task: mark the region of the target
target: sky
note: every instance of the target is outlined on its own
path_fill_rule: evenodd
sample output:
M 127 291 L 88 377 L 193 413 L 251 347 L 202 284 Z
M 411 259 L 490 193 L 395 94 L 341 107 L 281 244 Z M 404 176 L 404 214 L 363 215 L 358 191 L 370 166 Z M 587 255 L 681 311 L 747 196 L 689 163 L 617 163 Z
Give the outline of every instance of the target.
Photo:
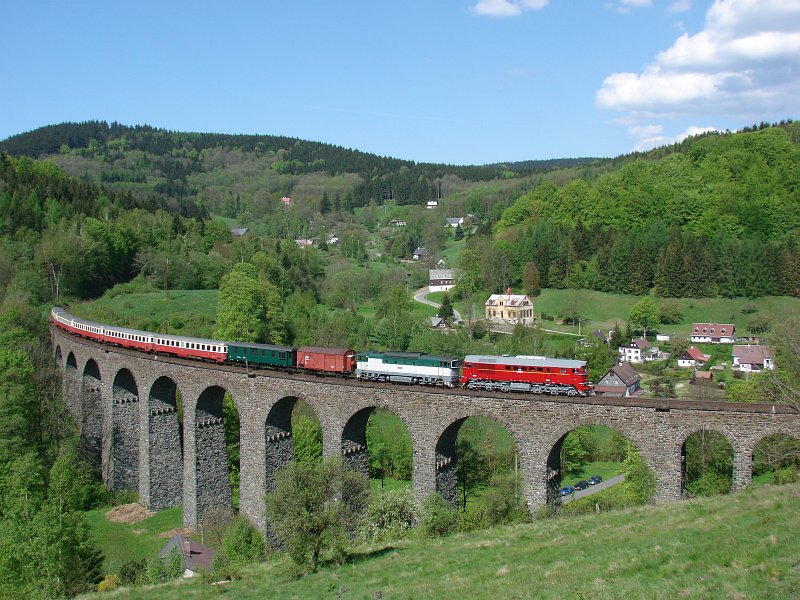
M 420 162 L 472 164 L 569 157 L 612 156 L 668 144 L 707 130 L 734 130 L 758 122 L 800 117 L 800 0 L 425 0 L 161 1 L 118 2 L 43 0 L 5 4 L 0 21 L 0 139 L 50 124 L 103 119 L 129 125 L 145 124 L 176 131 L 285 135 Z

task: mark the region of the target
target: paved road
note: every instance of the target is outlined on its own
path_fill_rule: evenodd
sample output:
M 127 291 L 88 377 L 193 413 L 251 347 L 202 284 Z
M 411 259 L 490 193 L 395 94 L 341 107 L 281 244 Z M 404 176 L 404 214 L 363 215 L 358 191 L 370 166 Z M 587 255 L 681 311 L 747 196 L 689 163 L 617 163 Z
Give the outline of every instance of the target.
M 593 494 L 623 481 L 626 475 L 618 475 L 593 486 L 591 486 L 585 490 L 579 491 L 571 495 L 561 497 L 562 503 L 567 503 Z
M 429 291 L 428 285 L 424 287 L 419 289 L 414 292 L 414 300 L 421 303 L 438 308 L 442 305 L 426 298 Z M 456 323 L 461 322 L 462 320 L 460 313 L 453 308 L 454 315 L 454 319 Z

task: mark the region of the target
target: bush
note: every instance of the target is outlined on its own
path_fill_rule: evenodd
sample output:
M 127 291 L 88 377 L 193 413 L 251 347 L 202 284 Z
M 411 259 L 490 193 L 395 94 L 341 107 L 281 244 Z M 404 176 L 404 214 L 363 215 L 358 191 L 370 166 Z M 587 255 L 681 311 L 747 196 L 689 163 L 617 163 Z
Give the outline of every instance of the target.
M 676 300 L 666 300 L 658 307 L 658 316 L 660 324 L 676 324 L 681 322 L 683 316 L 680 305 Z
M 773 484 L 780 485 L 798 482 L 798 472 L 796 468 L 792 466 L 789 466 L 774 472 L 773 477 Z
M 120 584 L 120 580 L 117 576 L 113 575 L 109 575 L 104 577 L 102 581 L 97 585 L 97 592 L 103 592 L 110 591 L 116 588 Z
M 480 499 L 480 510 L 487 526 L 491 527 L 502 524 L 512 524 L 530 522 L 530 515 L 525 502 L 520 493 L 520 485 L 513 475 L 497 475 L 491 479 L 490 487 L 483 494 Z
M 212 566 L 213 571 L 224 575 L 224 578 L 236 578 L 232 576 L 240 567 L 248 564 L 260 562 L 265 558 L 265 541 L 260 532 L 248 521 L 243 517 L 237 515 L 223 534 L 220 550 L 215 556 Z
M 730 493 L 731 479 L 713 470 L 708 470 L 697 479 L 686 485 L 686 491 L 688 496 L 693 497 L 703 497 Z
M 440 537 L 449 534 L 458 530 L 460 519 L 457 510 L 450 504 L 438 493 L 433 493 L 424 499 L 422 504 L 423 516 L 420 524 L 422 532 L 429 537 Z
M 741 311 L 743 314 L 751 314 L 757 312 L 758 308 L 758 306 L 754 304 L 750 303 L 747 303 L 743 305 L 742 304 Z
M 759 315 L 751 317 L 748 321 L 747 327 L 750 332 L 754 334 L 761 334 L 769 332 L 771 325 L 769 318 L 762 316 Z
M 124 585 L 134 585 L 139 581 L 147 566 L 147 563 L 145 559 L 139 560 L 130 560 L 123 563 L 120 569 L 119 576 L 120 583 Z
M 401 538 L 405 536 L 411 531 L 418 521 L 420 508 L 414 499 L 410 489 L 401 489 L 386 492 L 372 501 L 369 506 L 363 523 L 359 531 L 359 537 L 366 542 L 382 541 Z

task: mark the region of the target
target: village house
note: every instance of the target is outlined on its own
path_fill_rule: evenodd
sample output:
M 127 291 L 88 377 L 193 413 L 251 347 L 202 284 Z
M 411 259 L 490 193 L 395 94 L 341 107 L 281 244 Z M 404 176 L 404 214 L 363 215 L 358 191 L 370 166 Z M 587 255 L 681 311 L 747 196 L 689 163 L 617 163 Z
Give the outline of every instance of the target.
M 291 198 L 289 197 L 281 197 L 280 199 L 281 203 L 285 206 L 287 206 L 291 205 Z
M 229 231 L 233 237 L 243 237 L 249 234 L 251 229 L 247 228 L 233 228 Z
M 595 386 L 595 392 L 599 394 L 627 397 L 632 396 L 636 391 L 640 389 L 641 377 L 630 364 L 621 364 L 612 367 L 598 382 Z
M 774 354 L 771 348 L 767 346 L 751 345 L 734 345 L 732 352 L 732 365 L 734 370 L 738 370 L 742 372 L 759 372 L 763 370 L 775 370 Z
M 426 209 L 432 209 L 438 207 L 438 201 L 436 200 L 431 200 L 426 202 Z
M 177 552 L 181 558 L 181 566 L 183 570 L 183 577 L 188 578 L 193 577 L 201 569 L 207 572 L 211 572 L 211 568 L 214 552 L 211 548 L 192 540 L 181 534 L 175 534 L 163 547 L 159 554 L 160 558 L 164 562 L 168 561 L 173 548 Z
M 398 219 L 393 219 L 389 221 L 388 225 L 394 227 L 406 226 L 407 224 L 408 223 L 404 220 Z
M 518 295 L 508 293 L 504 294 L 492 294 L 485 303 L 485 318 L 490 321 L 527 325 L 534 323 L 534 307 L 532 302 L 527 295 Z
M 732 344 L 735 340 L 735 326 L 731 324 L 701 323 L 693 323 L 691 332 L 690 341 L 694 343 Z
M 330 239 L 329 238 L 328 244 L 333 245 L 335 245 L 339 243 L 339 237 L 335 234 L 333 234 Z
M 412 259 L 416 261 L 422 261 L 427 260 L 429 255 L 428 250 L 424 247 L 418 247 L 412 255 Z
M 429 269 L 429 292 L 447 291 L 453 288 L 456 282 L 453 269 Z
M 451 331 L 453 331 L 453 327 L 451 323 L 446 319 L 438 317 L 430 317 L 429 319 L 430 325 L 432 328 L 449 333 Z
M 687 368 L 701 366 L 705 365 L 710 360 L 710 356 L 703 354 L 701 350 L 695 346 L 691 346 L 679 355 L 678 360 L 678 367 Z
M 445 226 L 447 228 L 456 228 L 460 225 L 464 225 L 465 217 L 449 217 L 444 220 L 446 221 Z
M 642 363 L 662 359 L 662 354 L 658 347 L 652 346 L 649 341 L 644 338 L 638 338 L 633 340 L 628 344 L 619 347 L 619 363 Z
M 298 247 L 303 248 L 310 247 L 314 245 L 314 241 L 310 239 L 298 239 L 294 240 Z

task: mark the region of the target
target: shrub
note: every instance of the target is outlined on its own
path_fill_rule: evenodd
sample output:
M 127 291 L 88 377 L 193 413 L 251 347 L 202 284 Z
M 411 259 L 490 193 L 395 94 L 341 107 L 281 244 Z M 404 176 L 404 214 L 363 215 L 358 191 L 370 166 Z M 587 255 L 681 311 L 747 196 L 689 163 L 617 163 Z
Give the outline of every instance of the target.
M 658 316 L 660 324 L 676 324 L 681 322 L 683 316 L 680 305 L 676 300 L 666 300 L 658 307 Z
M 796 468 L 792 466 L 789 466 L 774 472 L 773 477 L 773 484 L 780 485 L 791 483 L 796 483 L 798 480 L 798 472 Z
M 756 334 L 766 333 L 770 330 L 771 324 L 769 319 L 764 316 L 759 315 L 751 317 L 748 321 L 747 327 L 750 332 Z
M 457 510 L 450 504 L 438 493 L 433 493 L 425 498 L 422 504 L 423 516 L 420 524 L 422 532 L 429 537 L 440 537 L 456 531 L 459 527 L 459 523 L 460 519 Z
M 137 583 L 147 567 L 147 563 L 145 559 L 139 560 L 129 560 L 122 564 L 120 569 L 119 576 L 120 583 L 124 585 L 133 585 Z
M 97 592 L 103 592 L 110 591 L 114 589 L 118 586 L 120 582 L 119 578 L 115 575 L 106 575 L 103 579 L 97 586 Z
M 758 308 L 758 306 L 754 304 L 750 303 L 745 303 L 741 308 L 741 312 L 744 314 L 751 314 L 757 312 Z
M 363 523 L 359 531 L 359 537 L 366 542 L 382 541 L 401 538 L 408 534 L 416 524 L 419 518 L 420 508 L 414 499 L 410 489 L 401 489 L 386 492 L 372 501 L 369 506 Z
M 225 575 L 221 578 L 235 578 L 234 575 L 238 568 L 248 564 L 260 562 L 265 558 L 265 541 L 260 532 L 248 521 L 243 517 L 237 515 L 223 534 L 219 552 L 215 556 L 212 566 L 213 572 Z
M 731 482 L 730 478 L 717 472 L 712 470 L 708 470 L 697 479 L 686 485 L 686 492 L 691 497 L 700 497 L 727 494 L 730 490 Z

